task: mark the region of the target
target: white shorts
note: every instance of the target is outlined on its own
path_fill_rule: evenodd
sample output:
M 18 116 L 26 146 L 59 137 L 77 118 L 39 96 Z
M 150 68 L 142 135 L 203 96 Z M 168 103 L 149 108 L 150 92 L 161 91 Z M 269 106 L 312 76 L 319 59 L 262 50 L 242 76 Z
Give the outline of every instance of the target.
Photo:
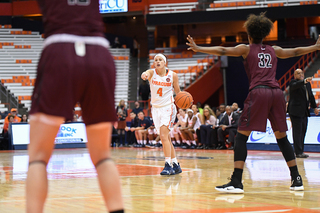
M 154 107 L 152 107 L 152 116 L 154 124 L 158 134 L 160 134 L 160 127 L 163 126 L 167 126 L 171 132 L 172 128 L 173 130 L 173 125 L 175 121 L 177 112 L 176 106 L 173 104 L 167 106 L 158 108 Z

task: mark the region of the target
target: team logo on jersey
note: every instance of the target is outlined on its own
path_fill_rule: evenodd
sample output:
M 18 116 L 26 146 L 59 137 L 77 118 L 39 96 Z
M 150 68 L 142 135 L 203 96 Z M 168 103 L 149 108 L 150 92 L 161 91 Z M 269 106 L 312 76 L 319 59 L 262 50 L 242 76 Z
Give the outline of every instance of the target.
M 170 78 L 166 78 L 166 81 L 169 82 L 170 82 Z

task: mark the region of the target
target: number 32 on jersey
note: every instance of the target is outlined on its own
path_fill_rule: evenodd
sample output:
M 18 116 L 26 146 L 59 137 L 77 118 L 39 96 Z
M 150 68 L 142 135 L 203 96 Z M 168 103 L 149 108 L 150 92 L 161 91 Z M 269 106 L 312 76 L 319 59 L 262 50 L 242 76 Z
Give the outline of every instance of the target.
M 258 57 L 260 60 L 258 64 L 259 67 L 262 68 L 272 68 L 271 59 L 271 55 L 267 53 L 258 53 Z

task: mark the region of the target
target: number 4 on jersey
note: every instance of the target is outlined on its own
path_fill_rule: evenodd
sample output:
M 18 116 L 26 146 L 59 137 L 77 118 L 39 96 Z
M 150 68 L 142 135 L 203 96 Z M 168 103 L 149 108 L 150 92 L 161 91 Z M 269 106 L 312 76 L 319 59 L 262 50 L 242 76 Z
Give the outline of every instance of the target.
M 157 90 L 157 94 L 161 97 L 162 97 L 162 88 L 160 88 Z

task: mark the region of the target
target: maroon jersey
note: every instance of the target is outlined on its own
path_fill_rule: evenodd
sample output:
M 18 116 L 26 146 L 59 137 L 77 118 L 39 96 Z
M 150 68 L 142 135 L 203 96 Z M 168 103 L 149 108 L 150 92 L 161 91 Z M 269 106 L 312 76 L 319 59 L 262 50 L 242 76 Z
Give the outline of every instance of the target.
M 55 34 L 70 34 L 82 36 L 99 36 L 103 37 L 104 27 L 103 21 L 101 16 L 99 12 L 99 0 L 38 0 L 38 3 L 43 15 L 43 19 L 45 31 L 45 37 Z
M 279 88 L 279 85 L 275 78 L 276 74 L 277 62 L 277 58 L 274 50 L 271 46 L 267 45 L 257 44 L 250 44 L 250 49 L 249 53 L 244 61 L 244 65 L 249 81 L 249 90 L 250 90 L 259 85 L 268 86 L 272 88 Z

